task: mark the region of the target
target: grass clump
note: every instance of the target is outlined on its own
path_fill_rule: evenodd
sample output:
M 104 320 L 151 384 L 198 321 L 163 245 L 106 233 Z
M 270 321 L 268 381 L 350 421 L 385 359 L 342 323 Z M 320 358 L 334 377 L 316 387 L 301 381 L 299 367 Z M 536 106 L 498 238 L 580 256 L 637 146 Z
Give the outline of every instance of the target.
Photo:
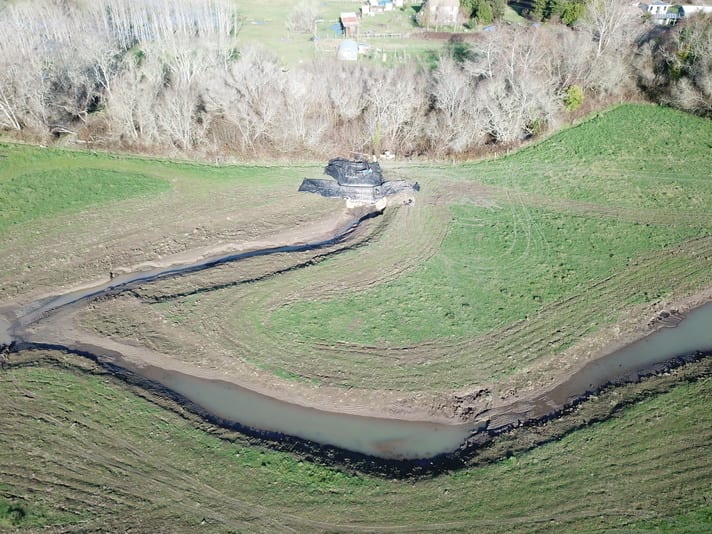
M 4 484 L 0 486 L 0 529 L 21 529 L 45 527 L 55 525 L 71 525 L 79 522 L 81 518 L 79 514 L 73 514 L 56 510 L 50 510 L 16 499 L 7 499 L 2 496 L 3 491 L 8 491 L 8 486 Z

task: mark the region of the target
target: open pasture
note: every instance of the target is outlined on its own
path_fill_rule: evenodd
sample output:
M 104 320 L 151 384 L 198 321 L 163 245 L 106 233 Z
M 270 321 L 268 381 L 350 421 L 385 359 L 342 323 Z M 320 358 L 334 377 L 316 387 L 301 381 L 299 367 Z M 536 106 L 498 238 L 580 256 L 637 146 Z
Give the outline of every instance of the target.
M 511 457 L 420 480 L 397 480 L 351 473 L 251 444 L 242 437 L 202 424 L 177 406 L 130 389 L 89 365 L 57 354 L 0 372 L 0 389 L 6 412 L 0 423 L 0 530 L 79 532 L 98 530 L 249 532 L 365 532 L 375 530 L 457 532 L 539 532 L 543 530 L 586 532 L 601 530 L 699 532 L 708 530 L 712 517 L 710 498 L 712 423 L 708 400 L 712 394 L 711 377 L 688 383 L 680 376 L 656 378 L 629 390 L 606 394 L 580 408 L 578 424 L 602 409 L 619 406 L 613 418 L 566 434 L 557 441 L 524 452 L 509 444 Z M 649 396 L 657 388 L 683 381 L 667 393 Z M 546 439 L 548 429 L 539 428 L 539 439 Z M 633 398 L 639 403 L 621 410 Z
M 114 336 L 150 341 L 151 346 L 215 368 L 230 367 L 236 360 L 294 381 L 353 390 L 438 393 L 463 388 L 487 387 L 495 398 L 519 390 L 531 390 L 550 381 L 553 368 L 560 372 L 576 366 L 615 340 L 633 334 L 662 307 L 711 286 L 712 190 L 708 169 L 712 166 L 712 151 L 705 150 L 712 136 L 709 123 L 677 112 L 649 106 L 623 106 L 508 157 L 465 165 L 393 165 L 392 174 L 419 180 L 424 187 L 413 206 L 389 208 L 365 244 L 315 262 L 305 268 L 247 283 L 225 286 L 224 279 L 243 280 L 245 265 L 226 266 L 218 272 L 187 277 L 187 283 L 177 279 L 145 288 L 136 295 L 98 304 L 83 320 L 105 334 L 108 323 Z M 640 146 L 664 146 L 664 150 L 643 151 Z M 646 121 L 661 128 L 635 129 Z M 259 268 L 270 273 L 269 260 Z
M 280 391 L 336 409 L 354 399 L 382 412 L 416 406 L 421 414 L 455 417 L 437 403 L 459 391 L 481 391 L 483 406 L 537 391 L 613 342 L 639 334 L 657 313 L 712 288 L 712 127 L 709 122 L 664 108 L 626 104 L 518 152 L 471 164 L 384 163 L 387 177 L 417 180 L 423 186 L 413 205 L 394 203 L 345 242 L 326 250 L 258 258 L 160 282 L 90 304 L 80 318 L 81 325 L 102 336 L 223 374 L 246 373 Z M 422 479 L 395 480 L 353 472 L 270 448 L 202 421 L 177 404 L 125 384 L 81 358 L 53 353 L 10 354 L 0 372 L 0 398 L 6 399 L 0 431 L 0 530 L 72 531 L 133 529 L 141 531 L 358 531 L 387 530 L 495 531 L 709 531 L 712 427 L 709 358 L 642 383 L 606 391 L 559 420 L 502 436 L 458 471 Z M 270 243 L 279 235 L 295 241 L 319 228 L 328 233 L 344 215 L 343 203 L 295 192 L 303 176 L 319 176 L 321 165 L 208 165 L 4 144 L 0 146 L 0 191 L 4 203 L 24 208 L 3 213 L 0 237 L 1 306 L 21 304 L 120 272 L 241 243 Z

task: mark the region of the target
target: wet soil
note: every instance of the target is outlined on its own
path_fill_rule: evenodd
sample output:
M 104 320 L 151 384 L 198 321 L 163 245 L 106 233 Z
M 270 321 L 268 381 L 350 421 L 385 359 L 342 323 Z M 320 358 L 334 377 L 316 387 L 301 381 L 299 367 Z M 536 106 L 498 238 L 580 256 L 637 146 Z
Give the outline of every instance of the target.
M 12 350 L 28 348 L 62 349 L 89 357 L 113 368 L 141 376 L 142 369 L 155 368 L 200 376 L 208 380 L 225 380 L 272 397 L 280 398 L 289 403 L 315 407 L 334 406 L 334 400 L 323 387 L 312 398 L 284 390 L 283 385 L 272 381 L 265 383 L 264 376 L 253 371 L 251 379 L 222 376 L 184 364 L 177 365 L 171 358 L 139 345 L 127 345 L 83 331 L 75 323 L 76 306 L 69 305 L 87 296 L 91 298 L 108 293 L 124 291 L 133 287 L 127 282 L 136 276 L 127 274 L 111 280 L 101 287 L 75 292 L 66 297 L 38 301 L 19 310 L 5 311 L 4 336 L 20 342 Z M 526 424 L 531 424 L 557 416 L 563 410 L 591 394 L 589 389 L 573 396 L 570 391 L 561 398 L 542 395 L 540 387 L 491 400 L 487 387 L 427 399 L 379 398 L 380 402 L 354 403 L 352 398 L 333 412 L 413 420 L 448 420 L 452 423 L 475 422 L 473 430 L 486 428 L 486 432 L 475 432 L 463 450 L 481 445 L 485 437 L 499 434 Z M 660 310 L 642 326 L 631 330 L 628 336 L 617 336 L 619 345 L 673 324 L 688 310 L 712 299 L 712 290 L 707 290 L 666 309 Z M 370 214 L 367 209 L 349 210 L 328 224 L 315 225 L 313 233 L 306 241 L 313 242 L 334 237 L 334 228 L 343 228 L 345 220 L 367 218 Z M 176 266 L 206 259 L 209 266 L 211 252 L 203 249 L 165 260 L 162 265 L 143 265 L 152 269 L 172 273 Z M 295 234 L 287 232 L 272 239 L 238 245 L 219 251 L 255 251 L 294 242 Z M 554 387 L 544 388 L 553 391 L 563 386 L 585 366 L 581 365 L 554 376 Z M 664 369 L 688 361 L 684 358 L 668 362 Z M 613 349 L 609 347 L 599 353 L 601 359 Z M 265 432 L 252 429 L 253 434 L 261 435 Z M 300 232 L 301 239 L 296 244 L 303 243 L 304 233 Z M 179 395 L 183 403 L 193 404 Z M 540 410 L 542 402 L 551 404 Z M 462 452 L 445 454 L 449 458 Z M 153 388 L 167 389 L 154 383 Z M 212 414 L 212 418 L 227 421 Z M 307 244 L 303 250 L 313 248 Z M 356 241 L 365 236 L 355 236 Z

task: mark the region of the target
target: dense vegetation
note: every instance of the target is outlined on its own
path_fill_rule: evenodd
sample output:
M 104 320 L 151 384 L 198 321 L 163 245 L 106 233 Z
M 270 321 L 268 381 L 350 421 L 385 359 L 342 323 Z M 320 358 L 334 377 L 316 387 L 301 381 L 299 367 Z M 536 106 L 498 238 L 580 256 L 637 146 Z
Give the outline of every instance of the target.
M 44 140 L 65 137 L 94 146 L 117 146 L 146 151 L 178 151 L 207 155 L 313 154 L 392 151 L 403 154 L 468 154 L 490 144 L 513 144 L 569 121 L 569 112 L 589 101 L 596 102 L 636 95 L 638 83 L 656 98 L 701 113 L 710 113 L 709 19 L 694 20 L 662 33 L 640 23 L 643 14 L 620 0 L 590 2 L 575 31 L 559 24 L 538 28 L 514 26 L 480 34 L 474 41 L 443 49 L 431 69 L 415 62 L 389 67 L 367 62 L 347 66 L 327 56 L 306 57 L 290 68 L 262 48 L 244 44 L 240 39 L 241 18 L 229 0 L 193 0 L 181 3 L 104 0 L 89 3 L 21 0 L 0 6 L 0 27 L 5 38 L 0 42 L 0 128 L 26 139 Z M 79 25 L 87 31 L 70 31 Z

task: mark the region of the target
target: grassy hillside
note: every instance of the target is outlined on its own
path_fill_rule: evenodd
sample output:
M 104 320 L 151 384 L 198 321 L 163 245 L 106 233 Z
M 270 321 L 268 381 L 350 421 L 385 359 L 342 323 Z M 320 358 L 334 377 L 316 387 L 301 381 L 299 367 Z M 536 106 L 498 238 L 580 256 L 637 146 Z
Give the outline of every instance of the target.
M 323 259 L 313 254 L 267 257 L 137 289 L 135 293 L 96 304 L 82 319 L 102 333 L 130 339 L 180 358 L 229 371 L 234 361 L 292 387 L 328 385 L 361 388 L 374 397 L 381 391 L 441 392 L 487 382 L 493 394 L 548 382 L 552 366 L 563 369 L 616 334 L 617 325 L 637 325 L 666 300 L 681 298 L 712 285 L 712 127 L 708 121 L 653 106 L 622 106 L 509 157 L 463 165 L 390 164 L 387 175 L 419 180 L 423 187 L 413 206 L 395 206 L 369 223 L 358 246 Z M 54 354 L 41 361 L 22 354 L 11 357 L 28 363 L 0 368 L 0 530 L 60 531 L 121 530 L 188 532 L 373 531 L 549 531 L 702 532 L 712 530 L 712 426 L 710 362 L 598 396 L 569 419 L 505 436 L 485 456 L 509 458 L 488 463 L 476 457 L 468 468 L 427 479 L 399 481 L 350 473 L 251 443 L 244 437 L 208 425 L 171 403 L 131 389 L 83 361 Z M 0 235 L 0 302 L 29 301 L 40 294 L 108 275 L 109 270 L 155 260 L 189 249 L 262 238 L 337 213 L 342 204 L 295 192 L 301 178 L 320 174 L 319 166 L 211 166 L 2 144 L 0 150 L 0 188 L 11 211 Z M 557 440 L 523 453 L 526 444 L 560 436 Z M 614 418 L 588 425 L 612 410 Z M 628 397 L 640 401 L 624 409 Z
M 4 207 L 0 217 L 0 230 L 4 230 L 7 226 L 64 212 L 78 211 L 89 206 L 151 193 L 169 190 L 169 183 L 138 174 L 124 174 L 116 171 L 83 169 L 78 172 L 71 170 L 57 170 L 31 173 L 18 176 L 0 182 L 0 202 Z
M 576 293 L 576 289 L 625 270 L 644 253 L 712 233 L 712 126 L 711 122 L 652 106 L 624 106 L 559 134 L 545 142 L 502 160 L 464 166 L 456 171 L 458 177 L 505 188 L 512 201 L 498 201 L 498 206 L 474 207 L 452 200 L 448 232 L 438 254 L 409 276 L 352 297 L 316 303 L 312 301 L 281 308 L 271 318 L 271 325 L 293 336 L 364 343 L 389 342 L 396 344 L 417 343 L 427 339 L 481 334 L 499 326 L 526 318 L 547 304 Z M 546 198 L 593 202 L 605 213 L 581 213 L 577 205 L 562 206 L 556 211 L 536 209 L 529 193 L 543 194 Z M 331 322 L 331 317 L 353 316 L 355 323 Z M 627 214 L 603 211 L 618 208 L 636 212 Z M 640 213 L 641 209 L 658 210 L 657 215 Z M 662 297 L 657 291 L 650 300 Z
M 712 250 L 712 123 L 676 111 L 653 106 L 628 105 L 619 107 L 507 157 L 463 165 L 394 165 L 385 170 L 388 176 L 416 179 L 424 186 L 412 206 L 391 209 L 368 245 L 262 282 L 225 286 L 225 280 L 249 280 L 245 266 L 228 266 L 221 272 L 191 277 L 189 283 L 172 281 L 142 289 L 140 299 L 103 303 L 87 320 L 100 330 L 109 322 L 114 335 L 140 338 L 155 347 L 189 360 L 209 361 L 218 352 L 236 356 L 279 376 L 340 387 L 434 392 L 478 384 L 496 384 L 506 378 L 514 388 L 546 379 L 547 367 L 564 368 L 616 336 L 613 325 L 637 326 L 659 304 L 687 296 L 712 284 L 708 258 Z
M 627 268 L 636 256 L 708 233 L 712 226 L 695 227 L 632 223 L 598 217 L 590 217 L 538 209 L 524 209 L 516 205 L 502 205 L 496 208 L 476 208 L 457 204 L 452 206 L 448 233 L 438 253 L 409 275 L 367 292 L 317 305 L 312 301 L 282 307 L 270 317 L 270 326 L 299 339 L 343 340 L 356 343 L 412 344 L 431 339 L 480 335 L 507 324 L 525 319 L 546 305 L 575 292 L 579 287 L 608 277 Z
M 0 425 L 0 529 L 42 529 L 45 524 L 64 531 L 123 530 L 188 532 L 201 528 L 214 532 L 348 531 L 403 530 L 530 532 L 544 530 L 579 532 L 618 529 L 628 532 L 658 530 L 701 532 L 711 528 L 712 426 L 712 381 L 709 377 L 644 400 L 618 413 L 613 419 L 578 430 L 557 441 L 495 463 L 417 481 L 399 481 L 345 473 L 283 453 L 252 446 L 234 435 L 232 441 L 219 438 L 220 432 L 166 409 L 134 394 L 110 377 L 78 371 L 65 356 L 59 358 L 60 364 L 10 368 L 0 373 L 0 393 L 5 400 L 5 412 Z M 620 403 L 623 393 L 600 398 L 603 405 Z
M 197 164 L 84 151 L 73 151 L 0 143 L 0 271 L 5 274 L 0 289 L 0 301 L 15 298 L 30 298 L 38 293 L 56 290 L 57 286 L 91 281 L 108 276 L 109 271 L 124 268 L 196 247 L 218 245 L 228 241 L 245 240 L 271 232 L 298 227 L 302 223 L 339 210 L 339 206 L 316 197 L 298 194 L 296 189 L 305 175 L 320 175 L 319 166 L 242 165 L 238 166 Z

